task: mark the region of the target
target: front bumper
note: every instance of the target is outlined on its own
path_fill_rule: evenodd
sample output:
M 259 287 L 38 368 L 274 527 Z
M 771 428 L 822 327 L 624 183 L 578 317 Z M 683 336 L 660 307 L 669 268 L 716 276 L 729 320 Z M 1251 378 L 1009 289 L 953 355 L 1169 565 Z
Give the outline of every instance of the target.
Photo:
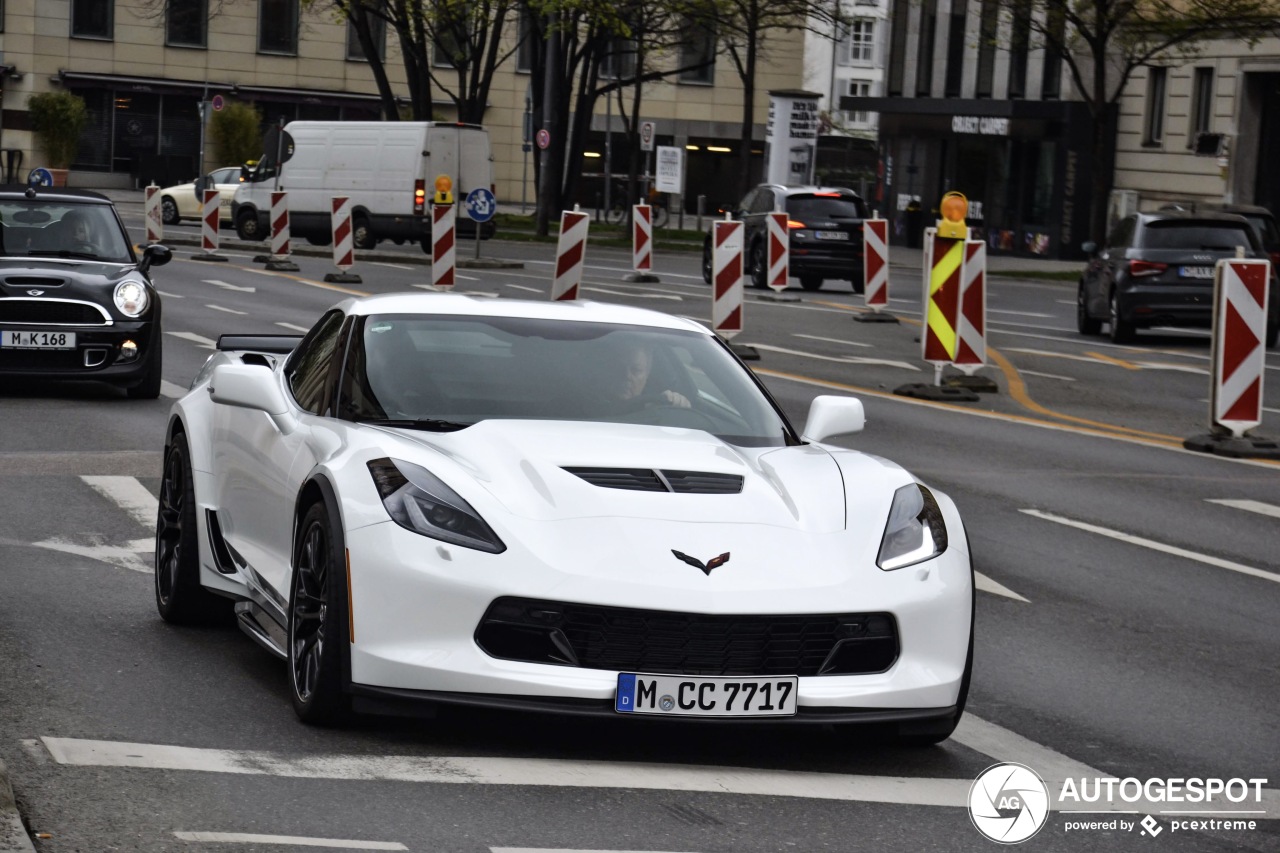
M 149 366 L 153 347 L 153 324 L 151 320 L 129 322 L 116 321 L 109 327 L 96 326 L 92 327 L 28 325 L 14 326 L 0 322 L 0 329 L 20 329 L 25 332 L 72 332 L 77 336 L 75 349 L 55 350 L 0 349 L 0 375 L 8 377 L 27 377 L 41 379 L 105 381 L 127 386 L 142 379 Z M 123 359 L 121 346 L 127 341 L 133 341 L 138 347 L 138 356 L 129 362 Z

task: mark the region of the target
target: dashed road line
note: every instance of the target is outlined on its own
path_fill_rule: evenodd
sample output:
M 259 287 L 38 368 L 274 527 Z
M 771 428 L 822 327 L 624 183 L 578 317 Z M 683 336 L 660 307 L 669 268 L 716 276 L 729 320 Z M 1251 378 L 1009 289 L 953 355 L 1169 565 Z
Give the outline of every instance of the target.
M 974 571 L 974 585 L 977 590 L 1013 599 L 1025 603 L 1030 603 L 1028 599 L 1014 592 L 983 573 Z
M 219 280 L 202 280 L 204 283 L 216 286 L 220 288 L 237 292 L 252 293 L 256 293 L 256 288 L 251 286 L 240 286 Z
M 868 348 L 874 348 L 874 345 L 869 343 L 832 338 L 802 333 L 794 333 L 793 336 L 799 338 L 859 347 Z
M 167 331 L 164 333 L 174 337 L 194 343 L 199 347 L 212 350 L 216 350 L 216 342 L 210 339 L 192 332 L 183 332 Z
M 231 314 L 245 316 L 248 312 L 241 311 L 214 304 L 206 304 L 205 307 L 214 310 Z
M 309 331 L 309 328 L 285 322 L 276 322 L 275 325 L 279 327 L 298 332 L 305 333 Z
M 172 834 L 179 840 L 193 842 L 264 844 L 359 850 L 406 851 L 410 849 L 398 842 L 386 842 L 317 838 L 261 834 L 224 832 L 202 832 L 176 831 Z
M 1280 506 L 1265 503 L 1253 500 L 1241 499 L 1207 499 L 1207 502 L 1276 518 L 1280 518 Z

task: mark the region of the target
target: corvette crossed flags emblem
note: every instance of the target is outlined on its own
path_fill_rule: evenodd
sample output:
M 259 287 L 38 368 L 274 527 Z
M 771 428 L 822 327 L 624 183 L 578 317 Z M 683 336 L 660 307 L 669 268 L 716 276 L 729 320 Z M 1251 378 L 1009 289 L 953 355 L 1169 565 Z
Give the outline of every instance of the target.
M 672 554 L 682 561 L 701 570 L 709 577 L 712 570 L 721 566 L 728 562 L 730 558 L 730 553 L 726 552 L 714 557 L 704 564 L 702 561 L 681 552 L 673 549 Z

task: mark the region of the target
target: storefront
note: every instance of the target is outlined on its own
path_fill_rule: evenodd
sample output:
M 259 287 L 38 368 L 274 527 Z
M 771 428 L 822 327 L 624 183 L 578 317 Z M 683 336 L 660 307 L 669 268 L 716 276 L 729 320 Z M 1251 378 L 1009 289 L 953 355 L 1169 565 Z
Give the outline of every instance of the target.
M 1092 161 L 1091 119 L 1086 105 L 1078 102 L 845 97 L 840 108 L 880 112 L 881 177 L 871 206 L 881 209 L 891 221 L 891 243 L 918 247 L 923 230 L 937 219 L 936 207 L 945 191 L 964 192 L 970 202 L 970 222 L 974 235 L 986 240 L 992 253 L 1081 259 L 1080 244 L 1087 239 L 1090 194 L 1095 165 Z

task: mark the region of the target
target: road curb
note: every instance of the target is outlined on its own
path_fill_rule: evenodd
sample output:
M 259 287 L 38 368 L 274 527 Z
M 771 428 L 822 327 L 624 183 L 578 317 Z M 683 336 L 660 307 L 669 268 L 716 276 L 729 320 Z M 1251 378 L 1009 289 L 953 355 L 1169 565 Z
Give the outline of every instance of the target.
M 20 817 L 13 794 L 6 766 L 0 759 L 0 853 L 36 853 Z
M 353 255 L 357 261 L 430 265 L 432 260 L 424 254 L 356 250 Z M 492 258 L 467 258 L 456 261 L 459 268 L 483 269 L 524 269 L 524 262 Z M 259 254 L 270 253 L 269 244 L 236 240 L 224 240 L 219 243 L 219 249 L 253 252 Z M 291 255 L 319 258 L 332 258 L 332 247 L 298 247 L 291 249 Z M 181 246 L 202 246 L 201 240 L 185 237 L 163 238 L 160 244 L 172 247 Z

